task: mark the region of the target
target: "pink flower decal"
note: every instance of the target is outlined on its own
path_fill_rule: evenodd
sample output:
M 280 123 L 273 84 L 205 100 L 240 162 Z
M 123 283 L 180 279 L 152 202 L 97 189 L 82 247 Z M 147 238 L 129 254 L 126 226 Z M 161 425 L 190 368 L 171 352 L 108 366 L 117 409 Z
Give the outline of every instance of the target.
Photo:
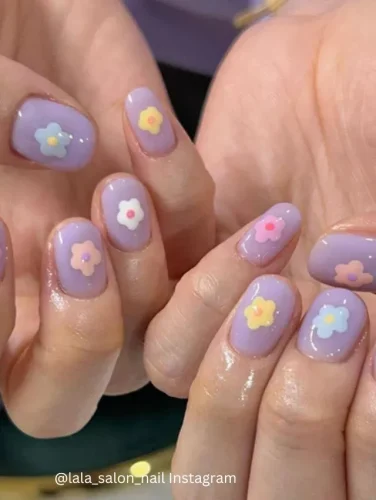
M 357 260 L 353 260 L 347 264 L 338 264 L 335 268 L 336 275 L 334 279 L 339 284 L 347 286 L 351 288 L 358 288 L 364 285 L 372 283 L 374 279 L 372 275 L 368 273 L 364 273 L 364 266 L 361 262 Z
M 93 275 L 95 271 L 95 267 L 102 262 L 102 256 L 101 252 L 97 249 L 92 241 L 88 240 L 83 243 L 79 243 L 73 244 L 71 250 L 72 252 L 71 265 L 73 269 L 81 271 L 84 276 L 89 277 Z
M 282 232 L 286 225 L 285 221 L 280 217 L 276 217 L 272 215 L 268 215 L 259 221 L 255 225 L 255 240 L 259 243 L 264 243 L 269 240 L 274 242 L 278 241 L 281 237 Z

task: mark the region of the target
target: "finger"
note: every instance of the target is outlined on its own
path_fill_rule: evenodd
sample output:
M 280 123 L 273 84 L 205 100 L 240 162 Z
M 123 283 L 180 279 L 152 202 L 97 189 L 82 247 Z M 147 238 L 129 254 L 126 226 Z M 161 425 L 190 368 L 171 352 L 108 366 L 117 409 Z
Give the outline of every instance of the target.
M 260 409 L 251 473 L 248 499 L 276 499 L 282 490 L 288 500 L 326 498 L 334 500 L 346 500 L 346 482 L 344 433 L 349 407 L 354 395 L 367 348 L 368 317 L 364 303 L 352 292 L 340 288 L 323 292 L 315 300 L 302 322 L 296 344 L 292 342 L 284 352 L 264 394 Z M 273 481 L 267 478 L 273 469 Z
M 115 278 L 110 262 L 106 257 L 104 246 L 98 229 L 87 220 L 77 219 L 63 222 L 52 234 L 49 240 L 41 297 L 41 324 L 39 332 L 29 345 L 23 346 L 7 364 L 3 390 L 4 401 L 11 419 L 22 431 L 35 437 L 44 438 L 66 436 L 78 431 L 88 422 L 108 384 L 123 343 L 123 326 L 119 296 Z
M 300 319 L 301 307 L 300 297 L 287 281 L 277 276 L 263 276 L 253 281 L 243 296 L 235 311 L 221 328 L 206 354 L 190 392 L 189 403 L 173 463 L 173 472 L 182 477 L 187 474 L 199 475 L 203 473 L 220 477 L 236 476 L 236 483 L 210 485 L 210 498 L 221 499 L 235 498 L 240 499 L 246 498 L 251 458 L 259 406 L 263 392 L 281 353 L 289 338 L 294 332 Z M 177 498 L 201 498 L 199 492 L 202 486 L 193 484 L 188 486 L 175 486 Z
M 128 175 L 120 174 L 105 179 L 98 187 L 93 198 L 92 216 L 94 223 L 102 229 L 103 236 L 108 243 L 108 248 L 120 291 L 124 321 L 127 331 L 123 348 L 107 392 L 111 394 L 125 393 L 140 388 L 148 381 L 143 361 L 144 334 L 148 324 L 155 315 L 165 304 L 169 296 L 170 288 L 163 244 L 151 199 L 142 184 L 136 179 Z
M 232 308 L 246 288 L 247 284 L 261 274 L 280 272 L 288 262 L 298 241 L 301 223 L 300 212 L 291 204 L 277 204 L 261 217 L 220 245 L 204 258 L 193 270 L 186 274 L 178 284 L 172 298 L 165 308 L 150 324 L 145 341 L 145 366 L 152 381 L 156 386 L 169 394 L 180 397 L 187 396 L 189 389 L 207 349 L 215 334 Z
M 63 40 L 69 40 L 69 58 L 66 43 L 57 43 L 55 49 L 60 56 L 56 74 L 57 83 L 74 95 L 90 110 L 101 130 L 101 145 L 108 160 L 99 166 L 103 171 L 111 161 L 118 171 L 124 171 L 130 163 L 126 144 L 127 140 L 132 160 L 132 165 L 139 178 L 144 182 L 153 198 L 166 249 L 171 275 L 177 277 L 190 268 L 213 246 L 215 234 L 213 206 L 213 183 L 192 143 L 172 113 L 158 68 L 137 26 L 122 4 L 117 0 L 102 2 L 83 0 L 75 3 L 70 12 L 71 19 L 86 20 L 81 23 L 67 22 Z M 49 23 L 58 30 L 61 24 L 62 8 L 58 3 L 50 6 Z M 91 45 L 93 30 L 96 34 L 93 50 Z M 91 14 L 90 23 L 86 22 L 88 10 Z M 123 117 L 126 140 L 121 124 Z
M 30 167 L 34 164 L 60 171 L 70 171 L 79 169 L 87 165 L 91 161 L 96 145 L 96 128 L 93 122 L 77 102 L 60 89 L 47 80 L 18 63 L 0 56 L 0 65 L 2 77 L 0 85 L 0 92 L 3 97 L 3 104 L 0 109 L 0 163 L 13 166 Z
M 11 243 L 9 232 L 4 222 L 0 221 L 0 358 L 3 353 L 9 338 L 14 328 L 16 312 L 15 309 L 14 272 L 13 267 L 13 259 Z
M 370 212 L 363 215 L 342 221 L 334 226 L 318 240 L 311 252 L 308 265 L 310 274 L 316 279 L 327 284 L 358 290 L 376 292 L 376 212 Z
M 346 451 L 347 473 L 348 495 L 348 500 L 367 500 L 374 497 L 376 489 L 376 478 L 375 474 L 376 466 L 376 378 L 376 351 L 374 346 L 371 356 L 367 357 L 354 401 L 351 408 L 346 430 Z

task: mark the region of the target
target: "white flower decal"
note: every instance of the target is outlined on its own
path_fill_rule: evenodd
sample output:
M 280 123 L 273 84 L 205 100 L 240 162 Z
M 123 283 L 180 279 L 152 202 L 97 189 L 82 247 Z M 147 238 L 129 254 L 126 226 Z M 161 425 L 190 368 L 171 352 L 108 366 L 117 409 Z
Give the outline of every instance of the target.
M 61 126 L 57 123 L 52 122 L 48 124 L 46 128 L 37 129 L 34 135 L 35 138 L 40 145 L 40 149 L 41 153 L 45 156 L 53 156 L 59 158 L 63 158 L 66 156 L 67 152 L 66 146 L 68 146 L 72 140 L 72 136 L 62 130 Z
M 345 307 L 337 307 L 329 305 L 324 305 L 320 310 L 318 315 L 313 319 L 313 325 L 317 330 L 316 332 L 319 338 L 324 339 L 328 339 L 332 336 L 334 332 L 343 333 L 347 332 L 348 326 L 348 320 L 350 315 L 349 310 Z
M 126 226 L 129 230 L 133 231 L 137 229 L 137 228 L 142 220 L 143 222 L 145 214 L 138 199 L 132 198 L 133 199 L 121 201 L 119 204 L 119 211 L 117 216 L 117 220 L 119 224 Z

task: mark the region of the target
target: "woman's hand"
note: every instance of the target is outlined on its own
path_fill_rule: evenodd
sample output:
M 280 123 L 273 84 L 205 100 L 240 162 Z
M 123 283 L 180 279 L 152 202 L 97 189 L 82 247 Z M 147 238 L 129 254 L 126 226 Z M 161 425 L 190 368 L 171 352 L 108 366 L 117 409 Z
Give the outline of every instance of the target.
M 7 410 L 14 421 L 23 431 L 38 437 L 53 437 L 72 433 L 83 426 L 95 410 L 98 400 L 103 393 L 118 394 L 137 389 L 147 382 L 142 360 L 144 332 L 147 324 L 168 300 L 171 289 L 169 280 L 177 278 L 193 265 L 214 245 L 213 184 L 192 144 L 172 113 L 157 67 L 138 30 L 120 0 L 0 0 L 0 169 L 0 216 L 5 222 L 1 226 L 0 244 L 1 275 L 0 335 L 4 354 L 2 365 L 2 390 Z M 136 181 L 121 174 L 133 170 L 150 194 Z M 102 234 L 88 221 L 77 217 L 91 217 Z
M 206 354 L 190 391 L 188 407 L 173 462 L 172 473 L 176 475 L 173 485 L 176 500 L 193 498 L 246 500 L 299 499 L 364 500 L 373 498 L 376 485 L 374 472 L 376 464 L 375 444 L 376 414 L 374 402 L 376 397 L 375 349 L 369 350 L 369 326 L 366 306 L 353 292 L 342 289 L 327 290 L 317 296 L 300 325 L 301 302 L 300 295 L 292 284 L 280 277 L 267 275 L 253 281 L 238 304 L 220 328 Z

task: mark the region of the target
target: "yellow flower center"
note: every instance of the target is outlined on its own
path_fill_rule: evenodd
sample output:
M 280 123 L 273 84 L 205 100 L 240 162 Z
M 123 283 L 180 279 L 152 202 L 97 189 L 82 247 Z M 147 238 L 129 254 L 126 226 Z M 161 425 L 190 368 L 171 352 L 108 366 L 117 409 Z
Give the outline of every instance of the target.
M 333 314 L 329 314 L 325 316 L 324 321 L 325 323 L 329 325 L 334 323 L 335 319 L 335 316 Z
M 51 136 L 47 138 L 47 143 L 49 146 L 53 146 L 53 147 L 58 145 L 59 143 L 59 142 L 56 136 Z
M 263 310 L 262 308 L 258 306 L 254 306 L 253 308 L 253 312 L 254 316 L 258 317 L 262 315 L 263 314 Z

